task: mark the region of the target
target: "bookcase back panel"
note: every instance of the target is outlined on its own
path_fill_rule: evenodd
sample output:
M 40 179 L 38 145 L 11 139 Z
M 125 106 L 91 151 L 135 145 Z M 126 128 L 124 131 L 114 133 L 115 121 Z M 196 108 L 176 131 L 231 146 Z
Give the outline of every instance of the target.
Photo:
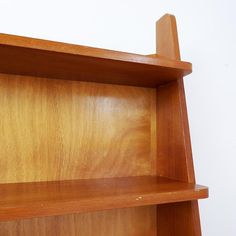
M 0 235 L 9 236 L 64 236 L 68 235 L 73 236 L 138 236 L 142 236 L 146 235 L 151 236 L 156 236 L 156 206 L 147 206 L 145 207 L 140 207 L 124 209 L 119 209 L 106 211 L 77 214 L 53 217 L 37 218 L 17 221 L 5 222 L 0 223 Z
M 155 160 L 156 156 L 156 89 L 114 85 L 90 83 L 76 81 L 58 80 L 0 74 L 0 179 L 0 183 L 57 180 L 88 178 L 96 178 L 145 175 L 155 174 L 156 170 Z

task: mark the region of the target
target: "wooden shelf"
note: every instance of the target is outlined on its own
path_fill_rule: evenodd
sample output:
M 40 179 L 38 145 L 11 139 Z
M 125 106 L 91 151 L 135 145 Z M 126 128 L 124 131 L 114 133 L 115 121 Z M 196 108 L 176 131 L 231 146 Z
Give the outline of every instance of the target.
M 1 119 L 0 152 L 0 235 L 23 236 L 39 235 L 44 236 L 59 235 L 78 236 L 112 236 L 151 235 L 199 236 L 201 232 L 199 217 L 198 200 L 209 196 L 207 187 L 196 185 L 192 155 L 184 88 L 183 76 L 192 72 L 191 63 L 181 61 L 175 17 L 166 13 L 156 24 L 156 52 L 152 55 L 141 55 L 69 44 L 4 34 L 0 34 L 0 115 Z
M 147 176 L 141 177 L 130 177 L 103 179 L 61 181 L 49 182 L 28 183 L 0 184 L 0 221 L 35 217 L 57 215 L 101 210 L 117 208 L 123 208 L 168 203 L 193 200 L 207 197 L 208 191 L 206 187 L 177 181 L 159 177 Z
M 147 56 L 135 54 L 95 48 L 43 40 L 4 34 L 0 34 L 0 57 L 5 59 L 0 61 L 0 73 L 4 73 L 42 77 L 58 79 L 86 81 L 102 83 L 121 84 L 148 87 L 154 87 L 183 77 L 191 72 L 191 63 L 173 60 L 158 56 Z

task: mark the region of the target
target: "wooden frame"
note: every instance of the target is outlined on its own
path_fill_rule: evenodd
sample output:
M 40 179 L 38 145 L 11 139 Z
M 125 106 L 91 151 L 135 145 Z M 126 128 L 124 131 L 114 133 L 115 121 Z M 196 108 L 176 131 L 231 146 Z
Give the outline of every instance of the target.
M 157 236 L 201 236 L 198 206 L 198 199 L 208 197 L 208 189 L 195 183 L 186 105 L 184 90 L 183 77 L 191 72 L 191 63 L 180 61 L 180 55 L 175 17 L 167 14 L 157 22 L 157 53 L 147 56 L 28 38 L 3 34 L 0 35 L 0 149 L 0 235 L 26 236 L 33 235 L 47 236 L 51 235 L 90 236 L 96 235 L 131 236 Z

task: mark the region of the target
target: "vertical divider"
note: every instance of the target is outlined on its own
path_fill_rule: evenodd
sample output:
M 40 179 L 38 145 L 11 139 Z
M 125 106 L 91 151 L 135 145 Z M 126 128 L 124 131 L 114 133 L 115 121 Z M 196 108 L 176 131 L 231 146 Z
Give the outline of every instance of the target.
M 183 79 L 178 80 L 157 88 L 157 175 L 191 183 L 195 183 L 195 179 L 189 130 L 186 104 Z M 186 202 L 160 205 L 157 206 L 157 236 L 200 236 L 201 232 L 199 216 L 198 203 L 197 201 Z M 165 14 L 156 24 L 156 42 L 157 54 L 164 57 L 175 60 L 180 60 L 180 54 L 177 30 L 175 17 L 173 15 Z

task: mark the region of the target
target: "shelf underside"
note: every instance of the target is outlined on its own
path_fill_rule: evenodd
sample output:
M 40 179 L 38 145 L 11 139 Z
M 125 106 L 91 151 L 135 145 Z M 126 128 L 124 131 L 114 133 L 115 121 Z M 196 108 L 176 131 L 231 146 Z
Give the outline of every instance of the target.
M 147 56 L 135 54 L 75 45 L 23 37 L 3 34 L 0 34 L 0 73 L 14 74 L 34 76 L 58 79 L 86 81 L 92 82 L 118 84 L 138 86 L 149 87 L 154 87 L 183 77 L 191 72 L 191 63 L 166 59 L 158 56 Z
M 27 183 L 20 183 L 0 184 L 0 219 L 1 221 L 35 217 L 68 214 L 119 208 L 123 208 L 177 202 L 198 199 L 207 197 L 208 193 L 207 188 L 202 186 L 180 182 L 160 177 L 148 176 L 130 177 L 103 179 L 77 180 Z

